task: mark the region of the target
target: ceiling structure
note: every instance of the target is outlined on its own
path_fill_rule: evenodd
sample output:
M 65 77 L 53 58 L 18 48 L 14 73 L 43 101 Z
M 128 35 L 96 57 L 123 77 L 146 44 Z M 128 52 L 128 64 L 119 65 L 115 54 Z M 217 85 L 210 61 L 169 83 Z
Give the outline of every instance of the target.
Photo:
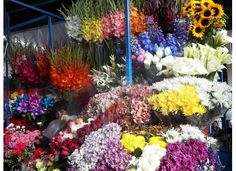
M 42 16 L 42 13 L 39 12 L 17 4 L 12 2 L 9 0 L 5 0 L 5 4 L 6 10 L 9 16 L 10 22 L 10 26 L 16 25 L 17 24 L 23 22 Z M 64 7 L 68 7 L 70 6 L 72 1 L 70 0 L 17 0 L 19 1 L 39 8 L 55 14 L 60 16 L 58 9 L 62 8 L 62 5 L 66 6 Z M 227 29 L 231 31 L 232 25 L 232 0 L 215 0 L 213 1 L 221 3 L 224 7 L 225 13 L 228 15 L 229 19 L 227 23 Z M 31 28 L 38 27 L 44 25 L 46 25 L 48 21 L 46 19 L 20 28 L 14 29 L 11 31 L 16 31 Z M 54 18 L 53 21 L 56 22 L 59 20 Z

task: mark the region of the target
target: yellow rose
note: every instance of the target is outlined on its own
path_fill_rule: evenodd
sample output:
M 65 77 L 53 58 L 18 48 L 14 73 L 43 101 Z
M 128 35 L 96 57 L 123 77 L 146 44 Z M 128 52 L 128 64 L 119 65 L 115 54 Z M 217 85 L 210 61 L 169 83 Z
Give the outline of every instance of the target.
M 18 92 L 15 92 L 11 94 L 10 98 L 13 99 L 17 96 L 19 96 Z
M 164 148 L 166 148 L 167 144 L 167 143 L 163 138 L 159 136 L 154 136 L 156 137 L 151 137 L 149 140 L 149 144 L 152 145 L 154 144 L 159 145 Z

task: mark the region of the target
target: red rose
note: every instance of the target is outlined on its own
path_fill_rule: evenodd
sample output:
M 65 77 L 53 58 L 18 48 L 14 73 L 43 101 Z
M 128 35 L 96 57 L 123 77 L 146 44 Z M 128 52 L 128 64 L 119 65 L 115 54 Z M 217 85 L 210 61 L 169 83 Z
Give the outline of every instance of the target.
M 83 137 L 85 135 L 84 132 L 83 128 L 81 128 L 77 130 L 77 133 L 79 137 Z
M 64 150 L 60 153 L 64 156 L 68 156 L 69 154 L 69 152 L 65 150 Z
M 33 159 L 37 159 L 40 158 L 41 154 L 45 152 L 46 151 L 42 148 L 36 148 L 33 153 Z
M 91 131 L 90 126 L 89 125 L 85 125 L 83 128 L 85 133 L 85 135 L 89 135 Z

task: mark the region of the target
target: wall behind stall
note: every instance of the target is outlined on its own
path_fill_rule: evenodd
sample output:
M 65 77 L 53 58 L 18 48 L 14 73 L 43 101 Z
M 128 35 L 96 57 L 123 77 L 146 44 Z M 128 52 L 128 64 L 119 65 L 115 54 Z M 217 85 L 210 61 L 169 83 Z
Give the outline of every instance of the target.
M 41 47 L 46 45 L 49 44 L 49 40 L 48 27 L 47 25 L 39 27 L 30 29 L 18 31 L 16 32 L 12 32 L 10 36 L 11 40 L 19 39 L 20 40 L 24 42 L 25 42 L 26 39 L 29 43 L 30 42 L 37 44 Z M 65 23 L 63 20 L 62 22 L 58 22 L 53 24 L 52 31 L 53 29 L 54 42 L 64 42 L 69 39 L 66 33 Z

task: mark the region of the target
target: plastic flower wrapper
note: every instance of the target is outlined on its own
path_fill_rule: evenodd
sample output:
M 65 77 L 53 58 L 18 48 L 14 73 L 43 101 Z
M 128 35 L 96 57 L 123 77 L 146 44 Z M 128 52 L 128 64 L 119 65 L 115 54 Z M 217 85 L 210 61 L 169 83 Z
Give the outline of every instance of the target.
M 140 158 L 134 160 L 130 162 L 130 165 L 128 170 L 132 170 L 134 168 L 138 171 L 146 170 L 151 171 L 156 171 L 160 165 L 161 161 L 161 160 L 166 154 L 166 149 L 161 147 L 158 145 L 146 145 L 143 150 L 143 152 Z M 135 160 L 137 161 L 134 161 Z
M 206 66 L 208 73 L 207 77 L 209 77 L 209 79 L 214 79 L 215 77 L 216 72 L 217 72 L 225 68 L 224 64 L 231 64 L 231 56 L 228 52 L 228 49 L 225 47 L 219 47 L 215 49 L 207 45 L 197 44 L 192 43 L 192 45 L 190 46 L 185 47 L 184 52 L 184 57 L 187 58 L 194 58 L 199 59 L 203 66 Z
M 232 103 L 232 91 L 230 86 L 225 83 L 222 83 L 214 81 L 210 81 L 206 79 L 202 78 L 188 77 L 177 77 L 179 78 L 165 79 L 160 82 L 153 84 L 153 88 L 155 89 L 159 92 L 165 92 L 169 90 L 178 90 L 181 86 L 186 85 L 190 85 L 196 88 L 197 97 L 200 99 L 200 104 L 205 108 L 206 112 L 205 114 L 201 115 L 197 114 L 186 117 L 181 117 L 179 121 L 182 122 L 189 122 L 195 125 L 202 127 L 217 118 L 220 117 L 225 110 L 231 107 Z M 168 108 L 171 107 L 167 105 L 162 108 L 163 111 L 171 109 L 172 110 L 176 108 Z M 165 117 L 165 119 L 166 119 L 174 123 L 177 121 Z M 166 100 L 159 104 L 166 104 Z M 172 105 L 175 103 L 179 103 L 176 100 Z M 194 101 L 190 100 L 192 104 L 192 102 Z M 163 99 L 165 99 L 164 96 Z

